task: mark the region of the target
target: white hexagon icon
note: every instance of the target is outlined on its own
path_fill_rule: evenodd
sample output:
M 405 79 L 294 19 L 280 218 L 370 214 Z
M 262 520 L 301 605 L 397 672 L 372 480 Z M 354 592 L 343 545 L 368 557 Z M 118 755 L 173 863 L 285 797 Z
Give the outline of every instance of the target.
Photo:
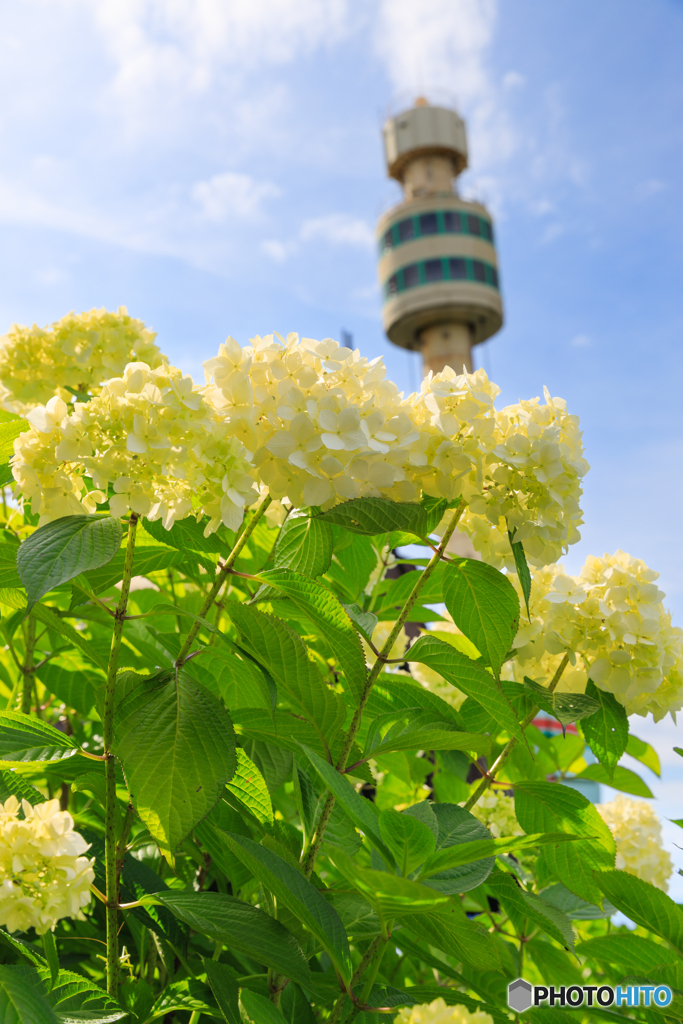
M 519 1013 L 528 1010 L 532 1005 L 532 985 L 522 979 L 517 979 L 508 986 L 508 1003 L 511 1008 Z

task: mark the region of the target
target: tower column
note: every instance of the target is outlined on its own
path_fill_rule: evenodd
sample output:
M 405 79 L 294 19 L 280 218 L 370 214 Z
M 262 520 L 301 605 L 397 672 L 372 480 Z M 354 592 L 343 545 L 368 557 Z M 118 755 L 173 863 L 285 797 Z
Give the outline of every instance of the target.
M 472 359 L 471 355 L 472 335 L 468 325 L 460 322 L 447 322 L 425 328 L 419 336 L 423 367 L 423 376 L 430 372 L 436 374 L 440 372 L 448 365 L 458 374 L 463 373 L 463 367 L 467 373 L 472 373 Z

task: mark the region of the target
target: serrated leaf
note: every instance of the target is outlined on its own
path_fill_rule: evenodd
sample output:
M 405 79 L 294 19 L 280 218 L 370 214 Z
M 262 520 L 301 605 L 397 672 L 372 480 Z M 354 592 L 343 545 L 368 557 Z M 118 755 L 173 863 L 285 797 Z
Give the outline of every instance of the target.
M 358 704 L 366 682 L 367 670 L 360 640 L 341 604 L 336 596 L 322 584 L 289 570 L 277 569 L 260 574 L 260 579 L 288 597 L 306 614 L 318 631 L 327 641 L 343 671 L 349 688 Z
M 430 910 L 450 904 L 451 898 L 415 881 L 384 871 L 361 868 L 341 851 L 334 848 L 328 855 L 334 864 L 347 880 L 375 909 L 381 919 L 390 920 L 400 915 L 422 914 Z
M 128 1015 L 113 998 L 88 978 L 66 970 L 61 970 L 46 997 L 46 1001 L 57 1014 L 62 1024 L 107 1024 L 124 1018 Z M 48 981 L 50 974 L 49 969 L 39 969 L 39 974 L 44 984 Z
M 59 960 L 54 935 L 51 930 L 42 934 L 42 939 L 43 951 L 48 964 L 49 969 L 50 989 L 53 987 L 59 973 Z
M 59 1020 L 44 996 L 37 971 L 34 967 L 0 965 L 0 1021 L 4 1024 L 59 1024 Z
M 661 769 L 659 757 L 657 753 L 651 745 L 640 739 L 633 734 L 629 734 L 626 749 L 626 753 L 638 760 L 652 771 L 657 777 L 661 777 Z
M 254 1024 L 286 1024 L 285 1018 L 280 1009 L 264 996 L 245 988 L 241 992 L 241 1002 L 248 1018 Z
M 73 756 L 78 752 L 78 747 L 73 739 L 37 718 L 17 712 L 5 711 L 0 713 L 0 762 L 4 768 L 17 765 L 57 760 Z
M 84 515 L 62 517 L 39 528 L 22 543 L 17 554 L 17 568 L 27 594 L 29 609 L 47 592 L 80 574 L 102 567 L 112 559 L 121 546 L 122 533 L 121 522 L 119 518 Z
M 448 506 L 447 501 L 438 499 L 428 509 L 423 504 L 394 502 L 387 499 L 367 497 L 351 500 L 340 504 L 317 517 L 322 522 L 341 527 L 353 533 L 373 536 L 398 530 L 411 534 L 419 539 L 427 538 L 437 526 Z
M 317 577 L 326 572 L 331 562 L 333 546 L 333 536 L 330 526 L 317 517 L 312 517 L 301 511 L 295 511 L 289 515 L 282 527 L 273 554 L 275 568 L 287 568 L 313 578 Z
M 532 582 L 531 575 L 522 543 L 514 540 L 516 529 L 512 532 L 508 531 L 508 536 L 513 556 L 518 577 L 525 601 L 527 615 L 530 619 L 529 605 Z
M 371 642 L 373 631 L 378 622 L 378 618 L 374 613 L 363 610 L 356 602 L 352 604 L 342 604 L 342 606 L 357 629 L 367 642 Z
M 564 844 L 581 840 L 584 837 L 555 832 L 530 834 L 522 836 L 493 838 L 466 842 L 438 850 L 425 863 L 423 871 L 424 878 L 428 878 L 450 869 L 488 858 L 540 846 Z
M 89 661 L 95 664 L 99 668 L 106 671 L 107 667 L 107 660 L 100 654 L 95 645 L 61 617 L 56 610 L 51 607 L 38 603 L 31 608 L 31 614 L 51 631 L 63 637 L 70 645 L 79 649 Z
M 208 993 L 206 987 L 194 979 L 185 979 L 185 980 L 173 982 L 165 987 L 152 1007 L 147 1021 L 152 1021 L 162 1017 L 170 1017 L 176 1011 L 183 1011 L 192 1014 L 205 1014 L 213 1016 L 215 1009 L 206 1001 Z
M 236 748 L 237 766 L 234 776 L 227 784 L 228 790 L 262 823 L 272 823 L 274 819 L 271 800 L 266 783 L 260 771 L 241 748 Z
M 453 722 L 431 711 L 418 708 L 410 708 L 375 718 L 370 728 L 364 752 L 364 759 L 380 756 L 385 753 L 409 750 L 464 750 L 479 754 L 491 753 L 491 737 L 469 733 L 462 730 Z
M 675 964 L 680 962 L 678 956 L 668 947 L 650 940 L 642 936 L 629 934 L 614 934 L 596 937 L 577 944 L 576 952 L 581 956 L 597 960 L 604 963 L 615 964 L 629 972 L 648 974 L 653 968 L 663 964 Z
M 43 802 L 44 796 L 33 786 L 20 775 L 14 771 L 8 770 L 0 770 L 0 802 L 5 802 L 9 796 L 14 796 L 20 801 L 25 798 L 31 804 Z
M 422 636 L 409 650 L 406 656 L 409 661 L 415 661 L 424 664 L 438 672 L 445 679 L 483 707 L 486 712 L 494 717 L 500 727 L 525 744 L 525 737 L 513 708 L 504 693 L 499 683 L 480 666 L 450 645 L 430 636 Z
M 582 731 L 588 744 L 609 777 L 612 778 L 616 766 L 626 750 L 629 737 L 628 717 L 624 708 L 611 693 L 598 689 L 589 678 L 585 693 L 599 703 L 599 709 L 582 723 Z
M 140 685 L 126 697 L 117 710 L 114 751 L 121 761 L 134 806 L 167 859 L 171 860 L 178 845 L 217 802 L 236 769 L 235 741 L 230 717 L 218 700 L 207 690 L 179 674 L 178 679 L 151 687 Z
M 638 877 L 621 870 L 595 872 L 595 884 L 617 909 L 621 911 L 636 924 L 658 935 L 670 943 L 679 953 L 683 954 L 683 910 L 663 891 Z
M 381 837 L 392 853 L 396 864 L 401 874 L 405 877 L 412 873 L 435 850 L 436 840 L 432 830 L 414 816 L 400 813 L 398 811 L 387 809 L 380 814 L 379 823 Z
M 89 716 L 95 703 L 95 687 L 104 683 L 104 676 L 93 672 L 80 656 L 72 652 L 66 651 L 40 668 L 36 674 L 40 682 L 66 706 L 75 710 L 85 717 Z
M 519 599 L 509 579 L 492 566 L 474 559 L 460 558 L 446 565 L 443 590 L 445 604 L 457 627 L 469 638 L 497 675 L 510 649 L 519 624 Z
M 39 951 L 37 947 L 25 940 L 17 938 L 9 934 L 2 928 L 0 928 L 0 942 L 10 950 L 35 966 L 43 967 L 47 964 L 43 953 Z M 5 797 L 0 797 L 0 801 L 4 802 Z
M 211 990 L 225 1020 L 230 1024 L 242 1024 L 239 1008 L 239 986 L 236 980 L 235 972 L 227 965 L 203 957 L 203 963 Z
M 650 799 L 654 796 L 646 783 L 635 773 L 628 769 L 621 766 L 615 767 L 611 776 L 602 764 L 590 764 L 575 777 L 588 779 L 608 785 L 619 791 Z
M 378 821 L 378 817 L 373 805 L 359 795 L 347 780 L 334 767 L 324 760 L 313 750 L 302 744 L 302 749 L 321 778 L 323 783 L 340 803 L 348 816 L 357 828 L 366 835 L 384 859 L 386 864 L 393 866 L 393 857 L 381 838 Z
M 436 848 L 439 851 L 471 842 L 491 839 L 490 834 L 484 825 L 469 812 L 457 805 L 446 803 L 435 803 L 429 807 L 437 823 L 438 830 Z M 485 881 L 494 866 L 495 858 L 489 857 L 462 865 L 451 866 L 422 880 L 425 884 L 442 892 L 452 895 L 469 891 Z
M 562 691 L 549 692 L 547 688 L 524 676 L 524 685 L 533 695 L 535 701 L 541 709 L 555 717 L 563 727 L 574 722 L 587 718 L 597 713 L 600 709 L 600 703 L 586 694 L 579 694 Z
M 310 969 L 302 951 L 293 935 L 280 923 L 258 908 L 233 897 L 221 893 L 177 891 L 170 890 L 157 894 L 157 898 L 182 921 L 193 929 L 235 950 L 297 982 L 307 988 L 310 982 Z
M 183 562 L 188 553 L 159 542 L 139 523 L 137 528 L 134 563 L 134 575 L 145 576 L 152 572 L 170 568 Z M 122 580 L 126 554 L 125 549 L 120 549 L 107 565 L 84 574 L 85 580 L 96 596 Z M 145 526 L 152 526 L 145 520 Z
M 306 771 L 297 764 L 295 758 L 293 766 L 293 786 L 294 796 L 302 827 L 304 839 L 304 848 L 307 848 L 315 830 L 316 813 L 318 805 L 318 796 Z
M 505 909 L 509 909 L 523 918 L 528 918 L 561 945 L 573 949 L 574 945 L 574 933 L 569 919 L 559 910 L 536 894 L 526 891 L 515 879 L 512 875 L 499 870 L 494 870 L 485 883 Z
M 336 912 L 320 893 L 299 870 L 270 850 L 247 838 L 236 834 L 227 834 L 228 843 L 233 852 L 275 897 L 294 914 L 316 937 L 328 954 L 342 977 L 349 982 L 353 971 L 348 942 L 342 923 Z
M 546 782 L 521 782 L 515 784 L 515 814 L 522 828 L 528 833 L 540 832 L 553 833 L 560 832 L 587 838 L 578 848 L 571 842 L 543 848 L 540 860 L 552 874 L 578 896 L 592 903 L 601 904 L 601 891 L 593 877 L 594 868 L 598 873 L 614 867 L 615 845 L 611 832 L 594 807 L 583 795 L 568 787 Z
M 456 963 L 468 964 L 480 971 L 500 970 L 500 956 L 495 942 L 483 926 L 476 921 L 467 918 L 459 903 L 450 898 L 446 906 L 428 913 L 411 915 L 403 918 L 403 924 L 409 934 L 415 937 L 419 943 L 427 948 L 433 946 L 441 950 Z
M 559 909 L 571 920 L 591 920 L 606 919 L 616 913 L 616 909 L 605 898 L 602 908 L 578 897 L 565 886 L 559 882 L 545 889 L 540 894 L 544 899 Z
M 286 693 L 295 713 L 304 716 L 318 734 L 321 745 L 327 753 L 345 719 L 346 710 L 340 696 L 329 688 L 309 656 L 301 637 L 281 620 L 244 604 L 231 602 L 226 609 L 240 634 L 240 645 L 272 675 L 278 687 Z

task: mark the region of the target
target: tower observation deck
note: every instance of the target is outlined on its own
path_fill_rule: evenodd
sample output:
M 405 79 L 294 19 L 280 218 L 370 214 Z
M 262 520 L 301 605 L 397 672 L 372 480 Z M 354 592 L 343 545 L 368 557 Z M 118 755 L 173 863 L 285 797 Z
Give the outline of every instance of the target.
M 383 323 L 390 342 L 422 353 L 424 373 L 440 371 L 448 364 L 457 372 L 472 369 L 471 348 L 500 330 L 503 318 L 492 218 L 482 203 L 461 200 L 453 181 L 468 164 L 465 124 L 454 110 L 433 105 L 420 97 L 413 108 L 387 120 L 384 126 L 384 147 L 388 174 L 403 186 L 404 200 L 382 216 L 378 224 L 379 274 L 383 295 Z

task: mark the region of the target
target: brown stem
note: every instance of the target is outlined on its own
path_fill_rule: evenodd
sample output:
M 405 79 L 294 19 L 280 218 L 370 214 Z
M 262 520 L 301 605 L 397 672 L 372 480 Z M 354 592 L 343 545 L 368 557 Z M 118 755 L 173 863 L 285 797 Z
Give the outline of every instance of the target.
M 260 504 L 251 517 L 217 576 L 198 614 L 198 618 L 204 618 L 218 596 L 220 590 L 235 562 L 272 500 L 268 494 Z M 189 651 L 201 627 L 201 623 L 195 622 L 190 630 L 175 662 L 176 669 L 182 667 Z
M 464 805 L 464 809 L 468 811 L 474 806 L 490 786 L 498 773 L 508 759 L 518 741 L 514 736 L 507 744 L 482 781 L 479 786 Z M 569 656 L 567 653 L 562 660 L 548 688 L 549 693 L 553 693 L 569 661 Z M 537 705 L 527 716 L 521 724 L 522 732 L 530 725 L 540 709 Z

